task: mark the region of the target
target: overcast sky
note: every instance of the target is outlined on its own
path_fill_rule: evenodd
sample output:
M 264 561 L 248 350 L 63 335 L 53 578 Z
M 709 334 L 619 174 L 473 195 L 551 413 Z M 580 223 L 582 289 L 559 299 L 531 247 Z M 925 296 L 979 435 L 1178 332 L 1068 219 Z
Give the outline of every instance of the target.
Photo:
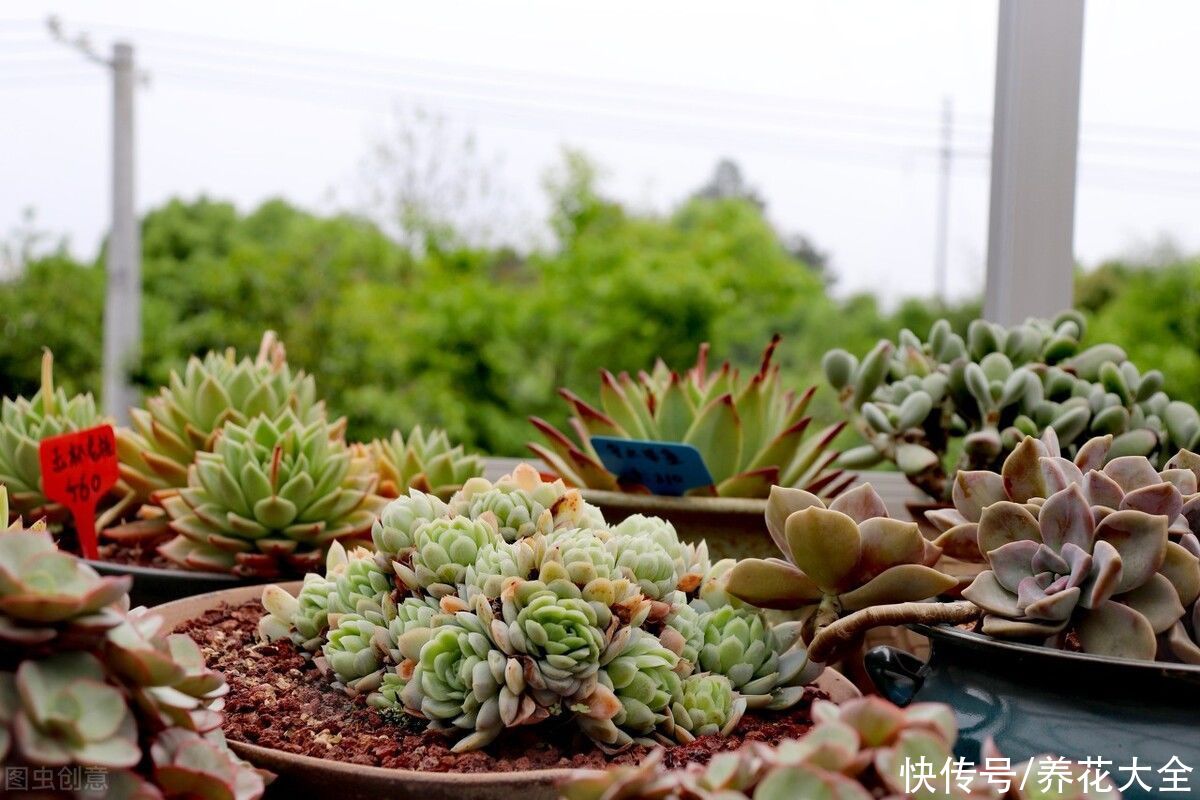
M 0 95 L 7 113 L 0 129 L 0 232 L 15 226 L 26 206 L 36 208 L 40 226 L 66 234 L 77 254 L 91 257 L 108 222 L 109 92 L 104 70 L 49 39 L 41 22 L 52 12 L 106 50 L 117 36 L 133 42 L 152 82 L 138 94 L 138 205 L 143 211 L 174 195 L 227 197 L 245 208 L 275 194 L 320 210 L 360 197 L 358 166 L 396 106 L 441 114 L 454 131 L 475 133 L 481 153 L 499 160 L 506 224 L 525 234 L 544 213 L 539 181 L 565 144 L 584 149 L 606 168 L 605 191 L 639 208 L 666 210 L 704 181 L 720 156 L 732 157 L 768 202 L 768 214 L 782 230 L 806 233 L 831 254 L 840 292 L 870 288 L 889 300 L 932 290 L 939 131 L 943 97 L 952 101 L 955 121 L 949 246 L 951 294 L 962 296 L 982 287 L 997 9 L 995 2 L 858 0 L 786 2 L 409 2 L 362 0 L 353 3 L 289 2 L 27 1 L 0 10 Z M 1200 119 L 1194 50 L 1200 3 L 1092 0 L 1087 7 L 1076 253 L 1085 264 L 1147 247 L 1167 235 L 1187 250 L 1200 250 Z

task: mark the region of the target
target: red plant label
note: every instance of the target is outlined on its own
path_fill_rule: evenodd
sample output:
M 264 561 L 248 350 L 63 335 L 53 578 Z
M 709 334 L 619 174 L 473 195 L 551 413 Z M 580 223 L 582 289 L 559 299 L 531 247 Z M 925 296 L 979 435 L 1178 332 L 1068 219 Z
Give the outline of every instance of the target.
M 110 424 L 41 440 L 39 451 L 43 492 L 50 500 L 63 504 L 72 513 L 83 556 L 92 559 L 98 559 L 98 544 L 95 529 L 95 510 L 99 501 L 118 480 L 119 470 L 114 430 Z

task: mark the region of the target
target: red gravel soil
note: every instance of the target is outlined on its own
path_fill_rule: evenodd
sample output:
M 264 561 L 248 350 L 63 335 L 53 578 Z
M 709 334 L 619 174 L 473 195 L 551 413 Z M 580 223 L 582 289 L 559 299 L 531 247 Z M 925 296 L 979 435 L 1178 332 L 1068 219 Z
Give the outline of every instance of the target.
M 328 680 L 290 642 L 258 643 L 255 630 L 263 611 L 257 600 L 238 606 L 223 605 L 180 627 L 200 644 L 209 666 L 224 673 L 231 689 L 226 698 L 224 731 L 231 739 L 298 754 L 380 767 L 426 771 L 472 773 L 557 768 L 597 768 L 640 761 L 649 751 L 639 745 L 615 756 L 607 755 L 579 733 L 570 722 L 548 722 L 505 732 L 495 743 L 480 751 L 458 754 L 449 751 L 455 741 L 441 733 L 424 730 L 424 721 L 410 718 L 391 722 L 360 698 L 353 699 L 328 685 Z M 800 737 L 811 727 L 809 709 L 813 700 L 827 695 L 811 688 L 802 701 L 787 713 L 748 713 L 730 737 L 708 736 L 666 750 L 665 766 L 672 768 L 694 762 L 705 763 L 717 752 L 735 749 L 745 741 L 777 742 Z

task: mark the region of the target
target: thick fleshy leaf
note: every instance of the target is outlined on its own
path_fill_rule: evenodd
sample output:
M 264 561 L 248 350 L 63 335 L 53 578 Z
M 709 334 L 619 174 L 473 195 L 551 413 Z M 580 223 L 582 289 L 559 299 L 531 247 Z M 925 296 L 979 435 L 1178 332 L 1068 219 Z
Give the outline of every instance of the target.
M 979 522 L 983 509 L 996 502 L 1009 499 L 1004 488 L 1004 480 L 999 474 L 989 471 L 958 471 L 952 489 L 952 500 L 955 507 L 968 522 Z
M 1185 610 L 1171 581 L 1161 574 L 1154 574 L 1144 585 L 1122 596 L 1122 602 L 1141 613 L 1150 623 L 1156 634 L 1165 633 L 1183 616 Z
M 1106 541 L 1097 541 L 1092 554 L 1092 568 L 1088 578 L 1081 586 L 1082 594 L 1080 605 L 1086 608 L 1095 608 L 1107 601 L 1113 594 L 1121 577 L 1123 567 L 1120 555 L 1114 547 Z
M 792 513 L 786 520 L 785 531 L 792 562 L 804 572 L 825 592 L 836 593 L 850 587 L 849 581 L 861 555 L 861 541 L 857 526 L 852 519 L 842 513 L 821 508 L 812 507 Z
M 1186 496 L 1196 493 L 1200 487 L 1198 484 L 1196 473 L 1189 469 L 1175 468 L 1169 468 L 1160 471 L 1160 477 L 1165 481 L 1171 483 L 1177 487 L 1182 495 Z
M 775 544 L 786 557 L 790 557 L 785 530 L 786 520 L 792 513 L 811 507 L 825 508 L 823 502 L 813 494 L 800 489 L 778 486 L 773 486 L 768 497 L 765 515 L 766 525 Z
M 860 738 L 863 746 L 870 748 L 883 746 L 891 741 L 905 725 L 905 715 L 903 710 L 876 697 L 865 697 L 860 699 L 848 702 L 843 707 L 840 716 L 841 721 L 855 730 Z
M 985 554 L 1007 543 L 1018 541 L 1028 541 L 1041 542 L 1041 535 L 1037 519 L 1022 505 L 1007 501 L 1001 501 L 986 508 L 983 512 L 979 523 L 978 542 L 980 551 Z
M 1150 485 L 1127 493 L 1121 502 L 1119 509 L 1131 509 L 1154 515 L 1165 515 L 1168 519 L 1168 525 L 1178 517 L 1183 507 L 1183 498 L 1178 488 L 1173 483 L 1165 482 Z
M 822 592 L 813 581 L 796 567 L 781 560 L 765 560 L 750 558 L 739 560 L 726 575 L 726 591 L 738 598 L 759 608 L 794 609 L 817 602 L 822 598 Z
M 984 557 L 979 547 L 978 536 L 979 525 L 975 523 L 965 523 L 947 530 L 934 540 L 934 544 L 941 549 L 946 556 L 957 559 L 976 563 L 984 561 Z
M 731 395 L 725 394 L 715 398 L 700 410 L 682 440 L 686 444 L 692 445 L 700 451 L 715 483 L 719 483 L 738 472 L 742 456 L 742 445 L 741 424 Z
M 1139 456 L 1122 456 L 1113 459 L 1106 464 L 1103 470 L 1105 474 L 1114 480 L 1126 493 L 1159 483 L 1161 479 L 1154 467 L 1147 459 Z
M 1076 586 L 1043 597 L 1027 604 L 1024 609 L 1025 616 L 1035 620 L 1046 620 L 1056 622 L 1066 621 L 1070 618 L 1078 602 L 1080 591 Z
M 1182 623 L 1176 623 L 1169 632 L 1167 640 L 1172 653 L 1183 663 L 1200 665 L 1200 644 L 1193 640 Z
M 1114 590 L 1114 594 L 1121 594 L 1142 585 L 1164 562 L 1167 539 L 1167 519 L 1163 516 L 1150 516 L 1137 511 L 1123 510 L 1108 515 L 1096 526 L 1096 539 L 1110 543 L 1120 555 L 1123 567 L 1121 577 Z
M 940 534 L 958 526 L 971 522 L 955 508 L 938 508 L 924 511 L 925 518 Z
M 987 635 L 1002 638 L 1031 639 L 1045 639 L 1058 633 L 1066 627 L 1067 621 L 1038 621 L 1014 619 L 996 615 L 986 615 L 983 620 L 982 632 Z
M 1026 437 L 1005 460 L 1001 472 L 1007 496 L 1017 503 L 1023 503 L 1034 497 L 1047 497 L 1046 487 L 1040 464 L 1043 449 L 1034 437 Z
M 1034 541 L 1023 540 L 1008 543 L 988 553 L 988 561 L 999 583 L 1008 591 L 1016 593 L 1021 582 L 1037 573 L 1033 566 L 1033 561 L 1042 545 Z
M 870 483 L 864 483 L 838 496 L 829 506 L 830 510 L 838 511 L 847 515 L 857 523 L 861 523 L 868 519 L 888 517 L 888 510 L 883 500 L 873 488 Z
M 859 580 L 872 577 L 893 566 L 908 563 L 921 563 L 924 552 L 925 540 L 915 522 L 905 522 L 884 517 L 874 517 L 860 523 L 859 532 L 861 543 L 861 553 L 856 576 Z
M 902 564 L 890 568 L 859 588 L 841 595 L 839 599 L 845 611 L 854 611 L 876 605 L 924 600 L 948 591 L 957 585 L 957 579 L 922 564 Z
M 1047 498 L 1038 515 L 1039 526 L 1042 541 L 1055 551 L 1061 550 L 1065 544 L 1071 543 L 1085 550 L 1090 550 L 1095 526 L 1094 519 L 1088 503 L 1078 484 L 1073 484 Z
M 1112 434 L 1093 438 L 1081 445 L 1075 456 L 1074 463 L 1084 474 L 1094 470 L 1100 470 L 1107 459 L 1108 453 L 1111 447 L 1113 438 Z
M 1042 457 L 1040 463 L 1048 493 L 1058 492 L 1073 484 L 1081 484 L 1084 478 L 1083 474 L 1073 462 L 1059 456 Z M 1046 430 L 1053 430 L 1051 427 Z
M 1063 574 L 1068 576 L 1067 586 L 1071 587 L 1081 586 L 1089 576 L 1091 572 L 1093 561 L 1091 554 L 1079 547 L 1068 543 L 1063 548 L 1059 556 L 1066 565 L 1066 569 Z
M 1118 509 L 1124 497 L 1124 491 L 1116 481 L 1101 471 L 1093 471 L 1086 474 L 1084 482 L 1085 494 L 1088 498 L 1091 505 Z
M 1200 559 L 1180 544 L 1168 540 L 1163 563 L 1159 570 L 1173 585 L 1183 605 L 1190 606 L 1200 597 Z
M 1077 628 L 1081 646 L 1085 652 L 1096 655 L 1143 660 L 1154 660 L 1157 649 L 1157 642 L 1153 627 L 1147 618 L 1133 608 L 1109 600 L 1085 614 Z
M 967 588 L 962 591 L 962 596 L 985 611 L 1002 617 L 1015 618 L 1021 614 L 1015 593 L 1007 590 L 1000 584 L 995 575 L 990 569 L 980 573 Z

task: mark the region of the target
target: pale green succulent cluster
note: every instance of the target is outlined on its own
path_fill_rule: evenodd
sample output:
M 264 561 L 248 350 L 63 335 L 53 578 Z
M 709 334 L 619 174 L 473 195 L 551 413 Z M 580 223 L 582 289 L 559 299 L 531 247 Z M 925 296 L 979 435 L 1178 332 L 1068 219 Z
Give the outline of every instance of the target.
M 174 538 L 158 548 L 162 555 L 185 567 L 269 577 L 315 569 L 331 542 L 365 537 L 385 500 L 374 493 L 376 481 L 364 459 L 358 458 L 323 418 L 307 423 L 288 410 L 275 420 L 258 415 L 245 426 L 227 422 L 211 452 L 199 452 L 189 470 L 188 485 L 162 500 Z
M 681 375 L 659 360 L 650 373 L 614 375 L 601 371 L 600 408 L 595 408 L 566 388 L 559 391 L 574 412 L 570 422 L 577 439 L 573 439 L 537 416 L 530 419 L 546 443 L 529 443 L 530 450 L 571 486 L 592 489 L 646 491 L 642 486 L 622 486 L 618 476 L 607 470 L 591 442 L 593 436 L 686 443 L 696 447 L 712 475 L 713 485 L 691 489 L 688 494 L 734 497 L 766 497 L 772 485 L 798 486 L 831 498 L 853 481 L 831 465 L 839 454 L 829 448 L 845 423 L 839 423 L 815 433 L 808 431 L 812 419 L 805 415 L 816 386 L 798 395 L 786 387 L 772 358 L 780 340 L 777 335 L 765 349 L 759 370 L 744 376 L 727 363 L 714 372 L 708 370 L 708 344 L 701 345 L 697 363 Z
M 1186 403 L 1171 400 L 1162 390 L 1163 374 L 1155 370 L 1142 374 L 1117 345 L 1100 344 L 1081 350 L 1085 326 L 1082 315 L 1068 310 L 1051 321 L 1031 319 L 1010 329 L 981 320 L 972 321 L 965 338 L 954 333 L 946 319 L 935 322 L 926 341 L 904 329 L 896 342 L 883 340 L 860 360 L 842 349 L 826 353 L 823 364 L 826 375 L 865 443 L 844 453 L 840 463 L 847 468 L 866 468 L 885 460 L 895 463 L 911 482 L 936 499 L 949 499 L 954 470 L 996 469 L 1023 437 L 1054 429 L 1065 455 L 1072 458 L 1081 444 L 1094 436 L 1113 434 L 1112 455 L 1149 456 L 1161 465 L 1177 449 L 1200 445 L 1200 414 Z M 961 440 L 961 458 L 948 473 L 947 456 Z
M 55 388 L 53 378 L 53 357 L 48 349 L 43 356 L 40 389 L 30 398 L 4 398 L 0 407 L 0 485 L 7 487 L 9 508 L 12 517 L 22 517 L 32 522 L 45 517 L 57 522 L 65 517 L 65 508 L 47 499 L 42 489 L 39 445 L 43 439 L 92 427 L 104 422 L 91 395 L 84 394 L 68 397 L 61 387 Z M 0 529 L 8 526 L 10 518 L 0 518 Z
M 186 635 L 168 633 L 160 616 L 143 608 L 129 610 L 129 578 L 102 577 L 75 557 L 58 550 L 45 530 L 0 530 L 0 640 L 5 644 L 0 661 L 0 764 L 29 769 L 94 768 L 107 770 L 110 796 L 161 798 L 184 797 L 223 797 L 245 800 L 261 797 L 265 787 L 262 776 L 229 752 L 220 734 L 222 699 L 228 689 L 221 675 L 207 668 L 198 646 Z M 0 509 L 7 511 L 4 490 L 0 486 Z
M 813 674 L 792 625 L 772 626 L 763 612 L 733 600 L 720 588 L 729 564 L 710 565 L 705 547 L 682 544 L 669 522 L 641 516 L 613 528 L 573 490 L 524 466 L 494 484 L 474 478 L 446 503 L 414 489 L 386 506 L 373 530 L 376 552 L 347 552 L 331 547 L 326 576 L 308 575 L 297 598 L 277 587 L 266 588 L 260 635 L 271 640 L 287 639 L 314 656 L 341 690 L 364 696 L 390 720 L 404 714 L 427 720 L 432 727 L 459 734 L 457 751 L 481 748 L 512 727 L 568 717 L 602 747 L 616 752 L 638 742 L 689 741 L 693 736 L 730 732 L 747 708 L 786 708 L 799 700 Z
M 944 704 L 920 703 L 901 709 L 878 697 L 853 699 L 840 705 L 818 700 L 812 707 L 814 727 L 799 740 L 787 740 L 773 747 L 755 741 L 733 752 L 719 753 L 708 762 L 673 771 L 663 768 L 663 750 L 657 750 L 639 764 L 580 773 L 562 787 L 563 800 L 615 800 L 619 798 L 659 798 L 663 800 L 869 800 L 876 798 L 936 797 L 951 800 L 1120 800 L 1112 780 L 1087 771 L 1086 765 L 1041 755 L 1028 764 L 1013 764 L 1014 775 L 1040 776 L 1048 763 L 1058 764 L 1059 781 L 1013 780 L 1003 782 L 990 779 L 983 765 L 1011 763 L 991 745 L 985 746 L 978 769 L 962 761 L 964 779 L 936 783 L 929 791 L 913 780 L 914 764 L 951 764 L 958 731 L 953 710 Z M 696 678 L 688 693 L 696 718 L 722 720 L 723 714 L 709 712 L 726 699 L 712 675 Z
M 406 438 L 398 429 L 388 438 L 375 440 L 366 445 L 380 478 L 379 494 L 391 498 L 406 494 L 411 488 L 446 500 L 468 480 L 483 474 L 484 462 L 479 455 L 466 453 L 462 445 L 451 446 L 446 431 L 435 429 L 426 434 L 420 426 L 415 426 Z

